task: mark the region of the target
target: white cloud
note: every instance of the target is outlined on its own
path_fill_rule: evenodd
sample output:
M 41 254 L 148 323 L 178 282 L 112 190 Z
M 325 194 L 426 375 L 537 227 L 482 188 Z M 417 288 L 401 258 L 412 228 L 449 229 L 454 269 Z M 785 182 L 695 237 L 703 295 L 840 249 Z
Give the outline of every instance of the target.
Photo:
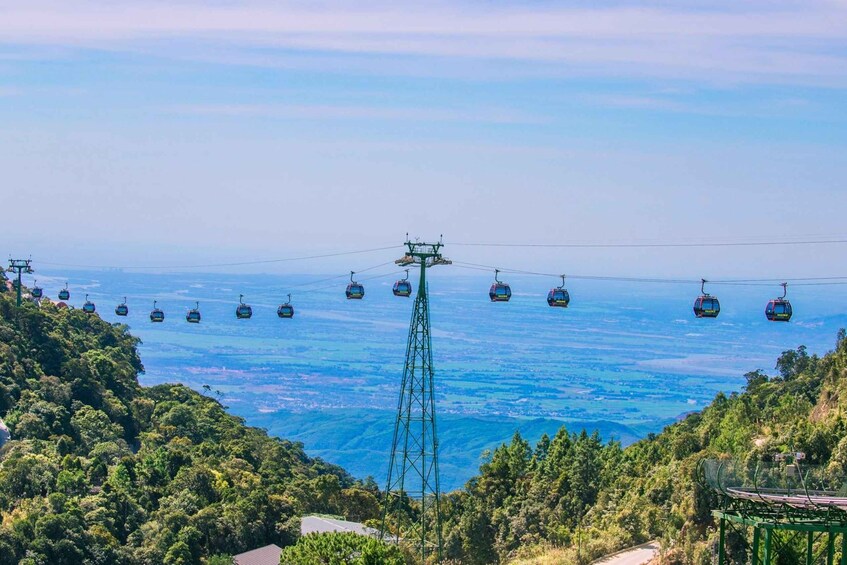
M 626 5 L 544 4 L 544 8 L 486 3 L 425 3 L 323 2 L 319 4 L 252 1 L 218 3 L 137 1 L 89 2 L 31 0 L 0 9 L 0 42 L 8 44 L 152 50 L 161 55 L 194 56 L 244 64 L 285 64 L 292 52 L 318 53 L 324 56 L 370 56 L 372 68 L 379 69 L 379 56 L 424 57 L 455 63 L 511 61 L 534 66 L 539 73 L 581 73 L 646 76 L 665 76 L 714 80 L 842 84 L 847 81 L 847 4 L 825 1 L 796 3 L 724 2 L 701 7 L 691 3 Z M 194 46 L 173 54 L 172 42 L 194 42 Z M 444 65 L 435 65 L 429 71 L 439 73 Z

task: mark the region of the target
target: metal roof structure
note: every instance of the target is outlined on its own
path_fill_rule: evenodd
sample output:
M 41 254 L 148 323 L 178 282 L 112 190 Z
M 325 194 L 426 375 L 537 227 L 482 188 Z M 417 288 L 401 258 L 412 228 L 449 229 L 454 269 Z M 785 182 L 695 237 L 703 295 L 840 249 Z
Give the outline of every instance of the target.
M 824 467 L 804 464 L 803 453 L 776 454 L 772 461 L 741 461 L 729 459 L 708 459 L 700 462 L 700 483 L 717 495 L 712 514 L 718 520 L 719 532 L 717 555 L 719 565 L 737 561 L 739 557 L 754 565 L 770 565 L 783 562 L 814 564 L 821 563 L 847 565 L 847 478 Z M 735 547 L 728 547 L 730 533 Z M 748 533 L 752 528 L 752 542 L 748 541 Z M 840 537 L 839 549 L 835 542 Z
M 266 546 L 243 553 L 234 556 L 234 561 L 236 565 L 279 565 L 282 549 L 274 543 Z
M 363 524 L 329 517 L 312 515 L 314 516 L 304 516 L 301 520 L 301 535 L 307 535 L 313 533 L 338 532 L 350 532 L 362 535 L 371 536 L 379 536 L 379 531 L 373 528 L 369 528 Z

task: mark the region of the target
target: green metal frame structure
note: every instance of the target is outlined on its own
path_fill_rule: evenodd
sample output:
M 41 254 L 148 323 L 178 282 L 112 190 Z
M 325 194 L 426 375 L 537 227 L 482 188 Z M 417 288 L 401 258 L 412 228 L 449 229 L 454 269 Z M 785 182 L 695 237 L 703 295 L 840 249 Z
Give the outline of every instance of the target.
M 753 565 L 774 565 L 788 563 L 811 565 L 847 565 L 847 483 L 841 478 L 833 478 L 825 469 L 801 465 L 801 460 L 791 455 L 779 460 L 749 464 L 731 460 L 704 460 L 700 468 L 701 483 L 717 494 L 717 508 L 712 511 L 718 527 L 718 536 L 716 561 L 718 565 L 749 563 Z M 732 552 L 729 546 L 731 536 L 743 546 Z M 738 549 L 743 556 L 739 562 Z
M 778 563 L 788 563 L 787 558 L 779 559 L 787 550 L 787 544 L 777 539 L 776 532 L 784 532 L 788 534 L 788 543 L 796 543 L 799 539 L 805 546 L 803 565 L 816 565 L 822 562 L 831 565 L 836 564 L 836 546 L 840 544 L 840 555 L 837 561 L 838 565 L 847 565 L 847 523 L 795 522 L 770 516 L 746 516 L 741 512 L 729 510 L 714 510 L 713 514 L 718 522 L 719 531 L 718 552 L 718 565 L 726 565 L 730 563 L 727 556 L 726 539 L 729 531 L 736 531 L 744 540 L 750 555 L 749 563 L 753 565 L 772 565 Z M 752 528 L 752 542 L 747 544 L 747 528 Z
M 22 302 L 22 282 L 21 277 L 22 273 L 30 274 L 34 272 L 31 266 L 31 259 L 22 260 L 14 259 L 10 259 L 9 262 L 8 272 L 17 272 L 16 288 L 17 294 L 17 307 L 21 306 Z
M 440 254 L 443 243 L 421 243 L 406 240 L 407 254 L 394 263 L 403 266 L 416 265 L 420 266 L 420 278 L 410 323 L 405 362 L 399 397 L 385 492 L 380 539 L 413 545 L 423 564 L 433 558 L 440 563 L 443 552 L 435 404 L 434 397 L 434 375 L 432 357 L 428 294 L 425 270 L 433 266 L 451 264 Z M 410 507 L 410 499 L 417 499 L 420 506 L 417 519 L 413 519 L 413 513 Z

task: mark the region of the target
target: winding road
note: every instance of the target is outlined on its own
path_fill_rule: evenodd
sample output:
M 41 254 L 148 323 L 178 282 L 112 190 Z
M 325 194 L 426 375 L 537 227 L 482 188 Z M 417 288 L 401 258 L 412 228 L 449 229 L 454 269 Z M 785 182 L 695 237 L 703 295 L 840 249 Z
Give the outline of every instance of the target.
M 654 558 L 659 552 L 659 541 L 652 541 L 602 558 L 593 562 L 592 565 L 644 565 Z

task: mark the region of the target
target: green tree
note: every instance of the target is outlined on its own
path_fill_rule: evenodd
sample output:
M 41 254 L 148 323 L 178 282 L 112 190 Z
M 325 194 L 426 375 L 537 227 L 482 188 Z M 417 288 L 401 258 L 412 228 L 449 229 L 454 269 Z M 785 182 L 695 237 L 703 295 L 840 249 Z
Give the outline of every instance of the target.
M 381 542 L 373 538 L 352 533 L 325 533 L 311 534 L 303 537 L 294 545 L 284 549 L 281 556 L 280 565 L 404 565 L 405 561 L 399 548 Z

